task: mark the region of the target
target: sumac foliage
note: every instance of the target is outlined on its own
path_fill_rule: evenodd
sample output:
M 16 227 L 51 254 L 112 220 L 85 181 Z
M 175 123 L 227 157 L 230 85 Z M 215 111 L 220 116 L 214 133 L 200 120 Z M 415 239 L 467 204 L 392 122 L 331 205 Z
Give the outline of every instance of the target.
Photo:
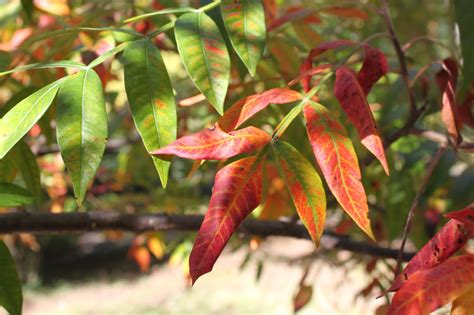
M 405 43 L 400 43 L 386 0 L 371 5 L 364 1 L 319 1 L 311 4 L 306 1 L 241 0 L 191 1 L 148 1 L 144 6 L 131 2 L 132 10 L 119 10 L 107 3 L 90 1 L 41 1 L 20 1 L 13 11 L 14 19 L 0 17 L 6 30 L 0 48 L 0 79 L 2 83 L 0 131 L 0 208 L 41 209 L 48 194 L 53 212 L 64 211 L 69 188 L 81 210 L 91 210 L 98 195 L 122 191 L 135 180 L 134 190 L 147 189 L 160 192 L 183 178 L 183 170 L 191 169 L 188 178 L 201 171 L 214 175 L 207 210 L 192 247 L 179 251 L 180 260 L 189 262 L 189 275 L 193 284 L 211 269 L 245 218 L 276 219 L 283 215 L 306 231 L 317 249 L 322 243 L 325 250 L 344 245 L 345 235 L 339 245 L 324 241 L 324 233 L 334 235 L 342 232 L 363 239 L 346 248 L 363 253 L 381 252 L 374 242 L 383 241 L 385 245 L 401 237 L 406 239 L 415 210 L 427 209 L 414 230 L 418 239 L 429 239 L 391 284 L 376 272 L 377 258 L 366 264 L 370 281 L 362 296 L 377 288 L 395 291 L 388 314 L 424 314 L 454 300 L 453 313 L 473 309 L 468 297 L 474 284 L 474 258 L 465 246 L 474 235 L 474 216 L 472 206 L 446 215 L 450 220 L 435 232 L 448 207 L 464 207 L 474 199 L 472 170 L 473 82 L 472 32 L 460 7 L 472 15 L 474 7 L 468 0 L 454 1 L 463 57 L 431 36 L 419 35 Z M 149 235 L 136 237 L 128 254 L 144 272 L 150 269 L 152 254 L 158 259 L 164 258 L 165 238 Z M 301 282 L 294 300 L 295 312 L 308 303 L 318 292 Z M 424 176 L 427 161 L 437 145 L 450 151 L 428 168 L 430 173 Z M 412 51 L 421 40 L 435 47 L 425 59 Z M 0 303 L 11 312 L 19 312 L 18 295 L 3 301 L 0 293 Z M 430 20 L 426 29 L 447 29 Z M 402 235 L 406 216 L 409 220 Z

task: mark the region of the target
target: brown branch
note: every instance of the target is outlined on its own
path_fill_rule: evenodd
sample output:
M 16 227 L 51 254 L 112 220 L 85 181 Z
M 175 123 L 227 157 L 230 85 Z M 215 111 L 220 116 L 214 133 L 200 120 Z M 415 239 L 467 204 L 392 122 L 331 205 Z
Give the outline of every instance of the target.
M 449 138 L 445 135 L 436 131 L 419 129 L 420 128 L 411 128 L 410 134 L 417 135 L 425 138 L 440 145 L 445 147 L 450 146 L 451 148 L 469 152 L 474 154 L 474 143 L 465 141 L 462 141 L 459 145 L 455 145 L 449 141 Z
M 404 82 L 405 86 L 407 90 L 409 103 L 410 112 L 410 116 L 417 116 L 416 100 L 414 92 L 411 87 L 409 75 L 405 55 L 395 31 L 388 4 L 387 0 L 381 0 L 382 6 L 381 10 L 381 14 L 383 18 L 386 25 L 388 31 L 391 36 L 392 43 L 395 49 L 400 66 L 400 73 Z
M 435 154 L 432 158 L 429 163 L 425 174 L 422 180 L 419 188 L 416 194 L 408 213 L 404 230 L 402 242 L 400 247 L 399 252 L 397 259 L 397 264 L 395 270 L 395 279 L 401 271 L 401 265 L 403 258 L 404 249 L 408 235 L 410 231 L 412 223 L 415 213 L 415 211 L 419 203 L 420 199 L 424 192 L 427 184 L 429 180 L 432 175 L 434 170 L 445 150 L 445 146 L 440 146 Z
M 169 230 L 182 231 L 198 231 L 203 220 L 203 216 L 199 215 L 153 214 L 125 214 L 109 211 L 61 213 L 60 214 L 17 212 L 0 214 L 0 234 L 8 234 L 24 232 L 30 233 L 79 232 L 105 230 L 118 230 L 139 233 L 147 231 L 165 231 Z M 284 236 L 305 239 L 311 238 L 302 224 L 280 221 L 246 219 L 238 229 L 239 233 L 255 235 L 264 237 L 269 236 Z M 365 254 L 385 258 L 397 259 L 398 249 L 382 247 L 372 243 L 357 241 L 330 231 L 325 231 L 321 241 L 321 247 L 328 249 L 338 248 L 361 254 Z M 406 252 L 402 254 L 403 261 L 408 261 L 415 254 L 411 252 Z

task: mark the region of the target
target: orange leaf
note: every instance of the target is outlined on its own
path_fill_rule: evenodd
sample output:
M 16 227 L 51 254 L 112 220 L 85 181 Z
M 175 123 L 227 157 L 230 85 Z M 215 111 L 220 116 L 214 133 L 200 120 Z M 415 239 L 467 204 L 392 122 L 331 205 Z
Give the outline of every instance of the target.
M 334 86 L 334 93 L 344 111 L 348 116 L 350 120 L 355 126 L 361 139 L 362 144 L 380 161 L 387 175 L 389 174 L 389 170 L 385 155 L 382 139 L 380 137 L 378 133 L 374 118 L 366 99 L 365 94 L 351 69 L 344 67 L 339 67 L 336 71 L 336 78 Z
M 149 270 L 150 265 L 151 261 L 151 257 L 149 252 L 147 248 L 143 246 L 132 246 L 134 247 L 130 248 L 129 255 L 136 263 L 139 267 L 142 272 L 145 272 Z
M 403 271 L 396 279 L 388 291 L 396 291 L 418 271 L 435 267 L 445 261 L 457 252 L 462 247 L 465 245 L 468 239 L 465 227 L 462 222 L 455 220 L 449 220 L 433 237 L 428 243 L 424 245 L 418 253 L 412 258 Z
M 214 264 L 233 233 L 244 219 L 259 205 L 261 199 L 262 181 L 262 170 L 261 163 L 254 157 L 248 157 L 229 164 L 223 168 L 216 174 L 214 186 L 208 210 L 199 231 L 190 256 L 189 263 L 190 272 L 193 283 L 202 275 L 211 271 Z
M 185 158 L 197 160 L 220 160 L 229 158 L 242 153 L 247 153 L 262 147 L 270 141 L 270 136 L 265 132 L 260 129 L 253 127 L 249 127 L 227 133 L 223 131 L 217 126 L 213 129 L 206 129 L 191 135 L 183 137 L 168 145 L 160 149 L 151 152 L 152 155 L 176 155 Z
M 334 15 L 339 17 L 356 18 L 367 20 L 369 16 L 368 15 L 367 13 L 360 9 L 356 8 L 351 8 L 336 6 L 330 6 L 332 7 L 327 7 L 320 10 L 320 11 L 325 13 L 327 14 Z
M 361 175 L 356 154 L 351 141 L 342 125 L 332 117 L 327 109 L 319 104 L 312 103 L 311 105 L 306 105 L 304 109 L 304 114 L 307 124 L 307 131 L 313 150 L 315 156 L 328 185 L 331 191 L 342 207 L 356 223 L 370 238 L 374 239 L 373 233 L 370 226 L 370 221 L 368 217 L 368 207 L 367 200 L 364 188 L 361 182 Z
M 470 289 L 474 280 L 474 255 L 465 255 L 450 259 L 436 267 L 426 270 L 419 271 L 412 276 L 393 297 L 391 305 L 387 315 L 418 315 L 427 314 L 450 302 Z
M 474 314 L 474 284 L 473 284 L 470 289 L 465 292 L 465 293 L 458 297 L 453 301 L 453 303 L 450 315 L 470 315 Z
M 442 68 L 436 75 L 436 79 L 439 87 L 443 92 L 442 99 L 441 118 L 450 136 L 454 141 L 455 143 L 459 143 L 462 139 L 460 138 L 459 131 L 457 115 L 457 109 L 455 97 L 455 92 L 457 83 L 458 71 L 458 67 L 456 61 L 452 58 L 445 58 L 441 64 Z
M 238 127 L 253 116 L 271 104 L 285 104 L 299 100 L 303 98 L 301 94 L 292 90 L 284 88 L 276 88 L 269 90 L 262 93 L 249 96 L 233 104 L 218 121 L 218 125 L 225 131 L 229 131 Z

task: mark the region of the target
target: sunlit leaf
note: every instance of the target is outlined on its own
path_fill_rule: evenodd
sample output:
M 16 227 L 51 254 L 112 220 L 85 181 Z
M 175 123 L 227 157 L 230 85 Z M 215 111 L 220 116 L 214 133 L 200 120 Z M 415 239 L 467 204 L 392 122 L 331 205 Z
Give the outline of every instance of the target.
M 239 1 L 229 0 L 221 0 L 221 10 L 225 26 L 233 46 L 239 56 L 253 77 L 255 74 L 258 62 L 262 56 L 265 44 L 266 34 L 265 19 L 263 6 L 260 0 L 243 0 Z
M 452 301 L 463 294 L 472 287 L 474 280 L 474 255 L 465 255 L 450 259 L 439 265 L 430 269 L 418 271 L 408 280 L 404 284 L 394 296 L 387 315 L 427 314 Z
M 436 78 L 438 85 L 442 92 L 441 118 L 450 136 L 456 144 L 461 140 L 459 133 L 456 98 L 456 90 L 458 75 L 458 67 L 456 61 L 452 58 L 446 58 L 441 62 L 442 69 L 436 74 Z
M 167 146 L 150 153 L 157 156 L 164 155 L 176 155 L 184 158 L 198 160 L 219 160 L 229 158 L 239 154 L 251 152 L 262 147 L 270 141 L 270 135 L 263 131 L 255 127 L 250 127 L 226 133 L 217 126 L 212 129 L 206 129 L 188 136 L 184 136 Z
M 0 159 L 4 157 L 7 152 L 26 134 L 48 109 L 52 102 L 64 79 L 60 79 L 50 84 L 35 92 L 14 106 L 0 121 Z
M 432 268 L 444 262 L 458 251 L 462 247 L 466 244 L 468 237 L 466 229 L 463 223 L 457 220 L 452 219 L 439 230 L 428 243 L 424 245 L 414 257 L 410 261 L 405 268 L 395 280 L 391 287 L 390 286 L 389 291 L 395 291 L 397 290 L 418 271 L 421 270 Z
M 219 126 L 226 131 L 230 131 L 238 127 L 253 116 L 271 104 L 284 104 L 296 101 L 302 99 L 303 97 L 300 93 L 286 88 L 275 88 L 259 94 L 248 96 L 232 105 L 218 121 Z
M 202 275 L 211 271 L 214 264 L 233 233 L 244 219 L 259 205 L 261 199 L 262 183 L 262 170 L 261 163 L 254 157 L 249 157 L 232 163 L 221 169 L 216 175 L 213 191 L 208 209 L 194 244 L 189 261 L 190 272 L 193 283 Z
M 0 207 L 12 207 L 32 204 L 34 201 L 34 199 L 30 192 L 21 187 L 11 183 L 5 183 L 1 182 L 0 185 Z
M 189 75 L 199 90 L 204 94 L 211 104 L 215 107 L 219 114 L 223 115 L 223 108 L 230 77 L 230 59 L 225 42 L 217 26 L 213 20 L 203 12 L 198 13 L 186 13 L 178 18 L 175 25 L 175 36 L 179 52 L 186 69 Z
M 101 82 L 99 77 L 94 70 L 85 70 L 68 77 L 59 91 L 57 99 L 57 135 L 60 151 L 71 178 L 77 202 L 80 205 L 84 199 L 88 187 L 95 175 L 104 153 L 108 132 L 107 116 Z
M 12 315 L 22 315 L 22 308 L 23 300 L 21 284 L 13 258 L 5 244 L 0 239 L 0 306 L 2 306 Z
M 334 93 L 344 111 L 348 116 L 350 120 L 355 126 L 361 139 L 362 144 L 380 161 L 387 175 L 389 174 L 389 170 L 385 155 L 383 143 L 381 138 L 378 133 L 376 124 L 372 112 L 366 99 L 365 94 L 352 70 L 345 67 L 339 67 L 336 71 L 336 78 L 334 86 Z
M 133 42 L 126 47 L 123 56 L 125 76 L 125 86 L 133 118 L 137 129 L 141 136 L 147 151 L 150 151 L 162 148 L 171 143 L 176 139 L 177 129 L 177 121 L 176 106 L 173 92 L 166 67 L 159 51 L 151 41 L 145 39 Z M 160 177 L 163 187 L 167 185 L 170 161 L 165 160 L 158 157 L 152 157 L 156 168 Z
M 370 238 L 374 239 L 368 216 L 369 211 L 365 191 L 361 181 L 361 175 L 356 154 L 351 141 L 342 125 L 330 115 L 329 111 L 321 105 L 313 103 L 304 107 L 304 114 L 307 126 L 307 131 L 313 150 L 315 156 L 327 183 L 330 189 L 342 207 L 356 223 Z
M 452 304 L 452 307 L 450 315 L 470 315 L 474 314 L 474 284 L 472 284 L 470 289 L 455 299 Z
M 318 247 L 320 239 L 323 232 L 326 213 L 326 198 L 324 188 L 320 178 L 316 171 L 309 161 L 296 149 L 288 143 L 282 141 L 278 141 L 273 145 L 279 171 L 289 190 L 298 213 L 301 219 L 313 240 Z

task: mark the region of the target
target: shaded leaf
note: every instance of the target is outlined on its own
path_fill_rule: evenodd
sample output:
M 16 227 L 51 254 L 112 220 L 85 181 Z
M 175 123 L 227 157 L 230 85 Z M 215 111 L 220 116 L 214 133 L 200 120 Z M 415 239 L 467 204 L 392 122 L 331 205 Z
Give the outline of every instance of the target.
M 388 291 L 396 291 L 418 271 L 432 268 L 442 263 L 456 253 L 459 249 L 465 245 L 468 239 L 467 232 L 463 223 L 453 219 L 443 226 L 433 237 L 428 243 L 424 245 L 410 261 L 396 279 Z
M 190 256 L 189 263 L 190 272 L 193 283 L 202 275 L 211 271 L 214 264 L 233 233 L 244 219 L 259 205 L 261 199 L 262 181 L 262 170 L 261 163 L 254 157 L 248 157 L 229 164 L 223 168 L 216 174 L 214 186 L 208 210 L 206 214 L 196 239 Z
M 417 272 L 408 280 L 394 296 L 387 315 L 405 314 L 427 314 L 452 301 L 472 287 L 474 280 L 474 255 L 465 255 L 449 259 L 449 260 L 431 269 L 423 270 Z
M 384 75 L 388 72 L 388 63 L 386 58 L 384 54 L 379 50 L 368 45 L 364 45 L 365 56 L 362 67 L 357 74 L 357 79 L 366 95 L 368 94 L 375 83 Z
M 472 22 L 474 19 L 474 2 L 470 0 L 453 0 L 456 21 L 459 31 L 463 64 L 463 75 L 462 90 L 467 91 L 474 80 L 474 32 L 472 32 Z
M 370 226 L 370 221 L 368 217 L 368 207 L 367 200 L 364 188 L 361 182 L 361 175 L 356 154 L 351 141 L 342 125 L 332 117 L 327 109 L 319 104 L 313 103 L 304 107 L 304 115 L 306 120 L 308 136 L 312 146 L 314 154 L 329 187 L 335 197 L 341 206 L 356 223 L 370 238 L 374 239 L 373 233 Z
M 458 76 L 458 67 L 456 61 L 452 58 L 445 58 L 441 64 L 442 68 L 436 75 L 437 83 L 442 92 L 441 118 L 448 132 L 448 133 L 455 143 L 458 143 L 462 140 L 460 136 L 459 131 L 457 112 L 456 95 L 455 96 Z
M 57 138 L 61 154 L 71 178 L 77 202 L 80 206 L 84 199 L 88 186 L 92 182 L 102 158 L 105 148 L 108 133 L 106 108 L 100 78 L 94 70 L 85 70 L 68 77 L 59 91 L 57 99 Z
M 320 9 L 320 12 L 340 17 L 355 18 L 364 19 L 362 20 L 367 20 L 369 16 L 366 12 L 360 9 L 356 8 L 345 7 L 337 6 L 329 6 L 331 7 L 327 7 Z
M 23 300 L 21 284 L 16 267 L 15 262 L 6 245 L 0 239 L 0 306 L 2 306 L 12 315 L 20 315 L 22 312 L 22 306 Z
M 382 140 L 378 133 L 375 121 L 372 112 L 366 99 L 365 94 L 351 69 L 344 67 L 339 67 L 336 71 L 336 78 L 334 86 L 334 93 L 344 111 L 348 116 L 350 120 L 355 126 L 361 139 L 362 144 L 380 161 L 387 175 L 389 174 L 389 170 L 385 155 L 383 144 Z
M 265 132 L 255 127 L 249 127 L 227 133 L 223 131 L 217 126 L 212 129 L 205 129 L 191 135 L 180 138 L 174 142 L 167 146 L 158 150 L 151 152 L 152 155 L 176 155 L 184 158 L 198 160 L 220 160 L 229 158 L 239 154 L 250 152 L 262 147 L 270 141 L 270 136 Z
M 281 141 L 274 142 L 274 148 L 278 169 L 289 190 L 298 213 L 298 214 L 316 245 L 319 246 L 320 239 L 323 232 L 326 213 L 326 198 L 324 188 L 320 178 L 316 171 L 309 161 L 296 149 L 288 143 Z
M 173 92 L 166 67 L 159 51 L 156 47 L 150 40 L 145 39 L 133 42 L 126 47 L 123 55 L 125 78 L 125 87 L 135 125 L 143 141 L 147 151 L 150 151 L 162 148 L 176 140 L 177 128 L 177 121 L 176 106 Z M 163 187 L 166 187 L 170 165 L 170 161 L 165 160 L 158 157 L 152 157 L 156 168 L 160 177 Z
M 253 77 L 255 74 L 258 62 L 262 56 L 265 44 L 266 35 L 265 18 L 263 6 L 260 0 L 243 0 L 239 1 L 229 0 L 221 0 L 221 11 L 226 29 L 233 47 Z
M 303 97 L 300 93 L 286 88 L 275 88 L 259 94 L 248 96 L 232 105 L 218 121 L 218 125 L 225 131 L 230 131 L 238 127 L 253 116 L 270 105 L 271 104 L 284 104 L 296 101 L 302 99 Z
M 0 207 L 13 207 L 32 204 L 34 200 L 33 196 L 28 191 L 21 187 L 11 183 L 0 183 Z
M 3 159 L 0 159 L 0 182 L 8 182 L 6 183 L 12 182 L 15 178 L 18 171 L 17 163 L 16 163 L 14 158 L 13 156 L 13 152 L 8 153 Z
M 9 150 L 26 134 L 48 109 L 52 102 L 64 79 L 60 79 L 40 89 L 21 101 L 10 110 L 5 115 L 0 121 L 0 159 L 2 159 Z
M 196 10 L 196 9 L 189 7 L 182 7 L 178 8 L 168 8 L 148 13 L 136 16 L 128 19 L 123 22 L 126 23 L 130 23 L 139 21 L 155 16 L 159 15 L 172 14 L 188 13 L 197 11 Z
M 36 157 L 27 144 L 21 141 L 13 148 L 13 157 L 17 167 L 20 171 L 23 179 L 29 192 L 33 195 L 36 203 L 39 203 L 41 200 L 41 193 L 42 195 L 40 176 L 40 171 L 36 159 Z
M 189 75 L 199 90 L 204 94 L 211 104 L 215 107 L 219 114 L 223 115 L 223 108 L 230 77 L 230 59 L 225 42 L 217 26 L 213 20 L 203 12 L 198 13 L 186 13 L 178 18 L 175 25 L 175 36 L 179 53 Z
M 470 315 L 474 314 L 474 284 L 472 284 L 470 289 L 469 289 L 464 293 L 458 297 L 453 301 L 452 307 L 450 315 Z
M 474 228 L 474 202 L 467 207 L 461 210 L 456 211 L 445 214 L 444 216 L 450 219 L 455 219 L 467 225 L 465 226 L 473 226 Z
M 297 312 L 305 306 L 310 302 L 313 294 L 313 290 L 312 286 L 302 285 L 300 285 L 297 292 L 294 297 L 293 300 L 293 308 L 295 313 Z

